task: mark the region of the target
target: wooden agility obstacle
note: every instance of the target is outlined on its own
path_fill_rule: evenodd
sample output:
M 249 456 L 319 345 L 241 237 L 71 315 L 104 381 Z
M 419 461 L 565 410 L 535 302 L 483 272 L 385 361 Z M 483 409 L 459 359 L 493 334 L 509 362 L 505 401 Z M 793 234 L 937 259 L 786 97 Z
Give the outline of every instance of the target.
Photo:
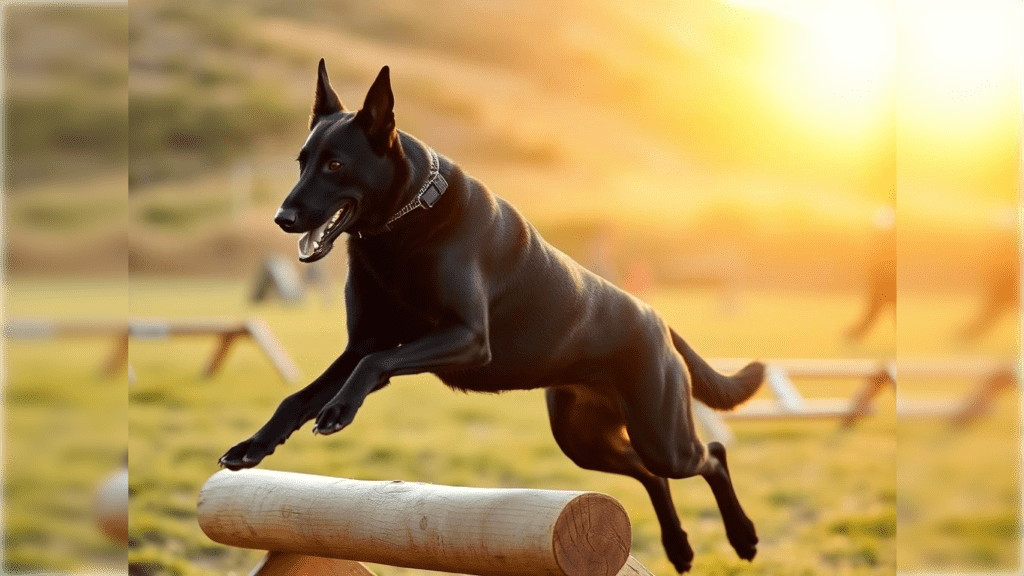
M 631 529 L 625 510 L 613 498 L 599 493 L 543 490 L 467 488 L 418 483 L 365 481 L 253 469 L 235 472 L 221 471 L 211 477 L 201 490 L 197 509 L 199 525 L 210 539 L 230 546 L 269 551 L 253 574 L 262 576 L 335 575 L 373 575 L 361 562 L 484 576 L 554 575 L 559 576 L 650 576 L 649 572 L 630 555 Z
M 116 341 L 112 351 L 102 369 L 104 375 L 111 376 L 119 371 L 128 361 L 128 346 L 129 332 L 127 320 L 32 320 L 23 319 L 5 322 L 4 330 L 6 339 L 36 339 L 45 340 L 63 338 L 114 336 Z
M 265 322 L 260 317 L 252 317 L 243 321 L 225 319 L 170 320 L 162 319 L 133 319 L 130 324 L 130 336 L 136 339 L 161 339 L 174 336 L 203 335 L 213 334 L 218 336 L 218 343 L 203 371 L 203 377 L 210 377 L 219 370 L 231 346 L 240 338 L 250 338 L 270 361 L 281 377 L 287 382 L 294 382 L 302 374 Z
M 176 336 L 215 335 L 219 340 L 202 373 L 204 377 L 210 377 L 219 371 L 230 348 L 240 338 L 250 338 L 270 361 L 281 377 L 289 383 L 301 378 L 301 373 L 266 323 L 260 317 L 252 317 L 243 321 L 227 319 L 132 319 L 125 321 L 23 320 L 8 322 L 4 328 L 7 338 L 30 338 L 45 339 L 86 336 L 114 336 L 116 341 L 113 351 L 104 365 L 103 372 L 108 375 L 113 375 L 128 366 L 130 339 L 144 340 L 163 339 Z
M 966 378 L 982 380 L 981 384 L 963 399 L 904 399 L 897 395 L 897 418 L 948 418 L 954 425 L 966 425 L 989 410 L 995 396 L 1018 380 L 1015 365 L 1003 360 L 970 358 L 903 358 L 896 360 L 850 359 L 779 359 L 766 361 L 765 381 L 775 398 L 751 400 L 732 412 L 716 412 L 698 402 L 694 404 L 696 416 L 711 438 L 727 444 L 735 438 L 723 419 L 756 419 L 832 418 L 839 419 L 843 427 L 849 427 L 874 411 L 874 399 L 887 385 L 896 390 L 897 373 L 908 378 Z M 861 379 L 864 383 L 850 398 L 804 398 L 793 383 L 792 378 L 811 379 Z M 741 369 L 750 360 L 728 358 L 708 361 L 720 372 L 731 373 Z
M 849 427 L 874 411 L 874 398 L 886 385 L 895 385 L 895 371 L 890 362 L 867 359 L 775 359 L 765 361 L 765 383 L 773 394 L 774 399 L 756 399 L 747 402 L 733 412 L 716 412 L 698 402 L 694 402 L 694 412 L 699 422 L 712 439 L 727 444 L 734 440 L 734 436 L 724 419 L 751 420 L 790 419 L 839 419 L 843 427 Z M 866 382 L 849 398 L 804 398 L 793 382 L 792 378 L 816 379 L 829 378 L 860 379 Z M 709 360 L 709 364 L 722 373 L 733 373 L 751 361 L 745 359 L 726 358 Z
M 989 412 L 997 395 L 1014 386 L 1019 380 L 1017 364 L 1009 360 L 986 358 L 944 358 L 940 359 L 908 358 L 898 360 L 897 365 L 900 375 L 909 378 L 927 378 L 932 380 L 956 378 L 977 380 L 977 385 L 963 397 L 958 399 L 917 397 L 908 399 L 897 394 L 897 415 L 902 420 L 929 418 L 946 418 L 955 426 L 965 426 Z
M 319 292 L 325 306 L 333 302 L 334 289 L 330 274 L 325 269 L 322 262 L 309 263 L 301 266 L 301 272 L 294 257 L 277 254 L 265 258 L 258 267 L 249 300 L 253 303 L 260 303 L 275 298 L 290 304 L 296 304 L 303 301 L 308 290 L 313 289 Z

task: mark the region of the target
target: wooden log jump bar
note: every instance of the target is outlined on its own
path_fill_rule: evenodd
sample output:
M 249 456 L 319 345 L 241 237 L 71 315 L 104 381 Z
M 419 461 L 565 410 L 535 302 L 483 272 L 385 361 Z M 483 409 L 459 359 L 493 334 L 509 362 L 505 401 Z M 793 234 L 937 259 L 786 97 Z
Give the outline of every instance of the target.
M 272 551 L 285 563 L 298 561 L 294 555 L 377 563 L 403 567 L 487 576 L 553 575 L 562 576 L 615 576 L 621 574 L 649 574 L 635 559 L 628 563 L 632 531 L 624 508 L 611 497 L 598 493 L 542 490 L 466 488 L 417 483 L 362 481 L 255 469 L 233 472 L 224 470 L 212 476 L 201 490 L 197 510 L 200 527 L 214 541 L 231 546 Z

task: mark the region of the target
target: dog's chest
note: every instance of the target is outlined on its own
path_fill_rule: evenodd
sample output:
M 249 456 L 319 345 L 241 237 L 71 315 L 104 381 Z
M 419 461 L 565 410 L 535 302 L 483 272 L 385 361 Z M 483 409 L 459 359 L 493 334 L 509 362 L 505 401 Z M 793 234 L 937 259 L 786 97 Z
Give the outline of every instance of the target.
M 356 266 L 352 266 L 352 275 L 360 275 L 355 285 L 362 287 L 358 298 L 371 298 L 389 308 L 407 310 L 429 321 L 435 319 L 439 314 L 436 292 L 437 283 L 442 281 L 428 264 L 424 256 L 401 254 L 386 250 L 355 252 Z

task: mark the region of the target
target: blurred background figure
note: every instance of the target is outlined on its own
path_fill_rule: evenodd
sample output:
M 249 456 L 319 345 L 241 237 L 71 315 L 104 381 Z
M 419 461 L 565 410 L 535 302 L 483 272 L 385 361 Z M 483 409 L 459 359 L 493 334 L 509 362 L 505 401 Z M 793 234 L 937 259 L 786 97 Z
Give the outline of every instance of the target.
M 897 566 L 899 572 L 1018 572 L 1021 566 L 1020 415 L 1020 321 L 1018 303 L 1020 222 L 1007 209 L 1021 202 L 1022 69 L 1024 65 L 1024 3 L 1000 1 L 895 2 L 898 58 L 896 81 L 897 107 L 898 328 L 896 369 L 899 376 Z
M 869 267 L 867 271 L 868 287 L 864 313 L 860 320 L 846 332 L 847 340 L 858 341 L 867 333 L 884 312 L 891 312 L 894 323 L 896 319 L 897 297 L 897 233 L 895 209 L 891 206 L 877 209 L 873 219 L 874 237 L 870 248 Z
M 966 344 L 970 343 L 985 335 L 1001 317 L 1006 316 L 1016 320 L 1020 312 L 1019 296 L 1020 290 L 1020 245 L 1021 241 L 1019 220 L 1015 211 L 1010 208 L 996 212 L 994 229 L 988 246 L 984 254 L 983 275 L 977 289 L 978 297 L 978 311 L 957 333 L 958 338 Z

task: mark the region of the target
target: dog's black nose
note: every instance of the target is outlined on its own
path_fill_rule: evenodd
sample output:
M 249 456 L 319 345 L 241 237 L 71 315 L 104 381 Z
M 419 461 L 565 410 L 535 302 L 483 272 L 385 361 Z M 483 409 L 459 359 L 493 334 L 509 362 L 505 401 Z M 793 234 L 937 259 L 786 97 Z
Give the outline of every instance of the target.
M 274 222 L 286 231 L 291 231 L 295 226 L 297 220 L 298 214 L 297 210 L 293 209 L 279 208 L 275 216 Z

